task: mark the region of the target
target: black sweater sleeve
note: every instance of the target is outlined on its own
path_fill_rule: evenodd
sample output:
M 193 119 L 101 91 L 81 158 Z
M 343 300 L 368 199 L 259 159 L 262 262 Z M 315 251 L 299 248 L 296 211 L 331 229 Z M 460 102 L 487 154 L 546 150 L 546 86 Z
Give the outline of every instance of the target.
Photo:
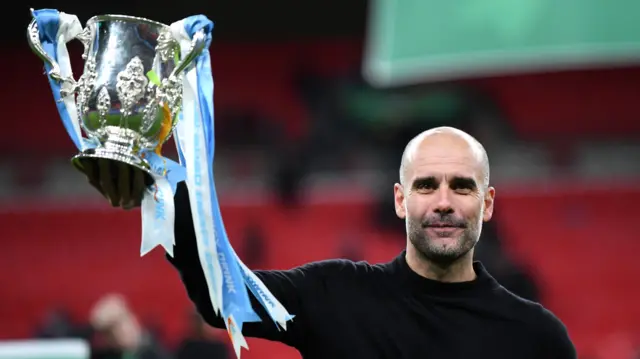
M 243 334 L 248 337 L 256 337 L 281 342 L 294 347 L 299 348 L 308 336 L 312 325 L 307 314 L 316 303 L 321 303 L 325 294 L 323 283 L 332 266 L 322 262 L 309 264 L 289 270 L 279 271 L 253 271 L 272 293 L 295 318 L 287 324 L 287 331 L 278 328 L 255 298 L 250 294 L 253 307 L 261 318 L 262 322 L 244 323 L 243 328 Z M 185 183 L 179 183 L 175 198 L 175 234 L 176 244 L 173 258 L 166 256 L 178 272 L 187 292 L 188 296 L 207 323 L 216 328 L 225 328 L 223 319 L 214 313 L 208 293 L 207 285 L 197 252 L 197 247 L 191 214 L 187 189 Z
M 549 311 L 543 308 L 543 315 L 547 318 L 546 325 L 541 328 L 540 339 L 541 346 L 543 349 L 543 354 L 539 357 L 547 359 L 577 359 L 577 352 L 575 347 L 564 324 L 553 314 Z

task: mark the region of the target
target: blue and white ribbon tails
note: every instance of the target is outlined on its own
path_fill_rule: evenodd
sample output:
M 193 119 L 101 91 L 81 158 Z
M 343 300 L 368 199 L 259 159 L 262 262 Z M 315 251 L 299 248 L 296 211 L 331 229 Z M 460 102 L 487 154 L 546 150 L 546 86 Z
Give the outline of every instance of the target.
M 73 74 L 69 56 L 66 45 L 70 41 L 76 38 L 83 30 L 80 22 L 76 16 L 60 12 L 54 9 L 42 9 L 33 11 L 33 16 L 36 22 L 38 29 L 39 40 L 44 50 L 58 65 L 60 69 L 60 77 L 73 80 Z M 71 93 L 64 97 L 60 93 L 65 83 L 48 76 L 49 81 L 61 120 L 69 136 L 79 151 L 91 147 L 83 137 L 81 132 L 78 114 L 75 102 L 75 94 Z M 47 74 L 52 70 L 52 65 L 46 62 L 44 63 Z
M 286 330 L 286 323 L 292 317 L 256 276 L 240 260 L 231 246 L 223 223 L 215 186 L 213 168 L 215 147 L 214 130 L 213 95 L 214 86 L 210 63 L 209 48 L 213 23 L 203 15 L 196 15 L 171 24 L 172 35 L 179 42 L 183 58 L 189 52 L 193 38 L 198 32 L 203 32 L 207 39 L 205 48 L 197 57 L 193 66 L 188 69 L 183 80 L 183 97 L 182 118 L 178 123 L 174 134 L 180 156 L 186 168 L 186 182 L 190 195 L 190 204 L 193 216 L 198 252 L 207 284 L 212 305 L 217 314 L 222 316 L 224 320 L 238 359 L 242 347 L 248 348 L 246 341 L 242 334 L 243 322 L 256 322 L 261 320 L 252 308 L 247 287 L 251 290 L 273 320 Z

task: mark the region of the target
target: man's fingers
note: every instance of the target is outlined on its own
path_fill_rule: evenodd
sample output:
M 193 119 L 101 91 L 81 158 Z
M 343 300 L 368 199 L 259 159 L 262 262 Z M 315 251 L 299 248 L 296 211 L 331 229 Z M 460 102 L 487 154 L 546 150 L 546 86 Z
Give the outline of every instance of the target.
M 145 180 L 146 173 L 139 169 L 134 167 L 130 167 L 129 170 L 130 183 L 129 181 L 130 190 L 129 201 L 123 201 L 122 207 L 127 210 L 140 206 L 146 189 Z
M 85 175 L 89 181 L 90 185 L 97 189 L 103 196 L 107 197 L 105 192 L 100 183 L 100 179 L 99 168 L 95 160 L 84 159 L 81 163 L 82 171 Z
M 144 192 L 146 187 L 145 182 L 145 175 L 146 175 L 143 171 L 138 169 L 133 169 L 133 181 L 132 190 L 133 198 L 132 198 L 135 207 L 140 206 L 143 198 Z
M 112 160 L 100 159 L 99 158 L 98 163 L 100 175 L 100 184 L 103 190 L 106 194 L 111 203 L 113 207 L 119 206 L 120 197 L 115 185 L 112 170 Z
M 118 184 L 118 190 L 120 197 L 119 205 L 126 209 L 127 207 L 131 206 L 132 202 L 131 191 L 132 185 L 131 180 L 132 180 L 131 176 L 132 168 L 127 164 L 119 161 L 118 166 L 118 176 L 117 180 Z
M 144 193 L 149 182 L 153 182 L 145 172 L 135 167 L 122 162 L 106 159 L 83 159 L 80 168 L 86 176 L 90 184 L 98 190 L 104 196 L 108 199 L 112 206 L 117 207 L 121 207 L 128 210 L 137 207 L 141 205 Z

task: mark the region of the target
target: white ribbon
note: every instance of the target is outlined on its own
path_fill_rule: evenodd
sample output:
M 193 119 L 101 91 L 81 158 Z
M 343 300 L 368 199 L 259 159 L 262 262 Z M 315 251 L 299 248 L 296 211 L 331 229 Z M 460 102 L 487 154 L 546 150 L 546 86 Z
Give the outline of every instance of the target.
M 159 245 L 163 247 L 168 254 L 173 258 L 173 248 L 175 244 L 174 226 L 175 216 L 175 207 L 173 197 L 174 193 L 169 182 L 165 177 L 153 174 L 153 178 L 155 182 L 151 187 L 147 188 L 144 194 L 141 206 L 142 218 L 142 238 L 140 252 L 141 257 L 145 255 Z
M 240 260 L 237 262 L 240 264 L 244 278 L 254 296 L 262 303 L 270 317 L 285 330 L 287 321 L 291 320 L 293 317 L 273 295 L 260 279 Z
M 57 37 L 57 60 L 62 78 L 66 78 L 73 79 L 73 73 L 68 51 L 66 46 L 68 42 L 76 38 L 83 30 L 82 26 L 77 16 L 59 12 L 59 25 Z M 71 92 L 62 99 L 67 111 L 77 139 L 81 146 L 80 150 L 85 150 L 87 146 L 83 140 L 79 120 L 78 112 L 76 107 L 75 96 L 75 92 Z

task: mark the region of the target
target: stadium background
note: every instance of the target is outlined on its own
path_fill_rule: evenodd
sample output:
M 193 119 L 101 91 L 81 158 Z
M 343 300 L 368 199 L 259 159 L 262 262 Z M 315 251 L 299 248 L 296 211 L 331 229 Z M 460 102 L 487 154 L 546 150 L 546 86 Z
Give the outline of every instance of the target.
M 366 49 L 367 1 L 299 3 L 287 2 L 241 4 L 221 0 L 205 3 L 132 1 L 103 3 L 35 2 L 35 8 L 52 7 L 78 15 L 83 22 L 94 14 L 117 13 L 143 16 L 168 23 L 195 13 L 204 13 L 216 22 L 211 50 L 214 75 L 218 146 L 216 171 L 225 222 L 233 244 L 252 268 L 285 268 L 334 256 L 387 262 L 404 247 L 403 223 L 394 218 L 391 200 L 400 155 L 406 141 L 421 130 L 437 125 L 452 125 L 470 132 L 486 145 L 492 165 L 492 180 L 497 188 L 496 219 L 485 231 L 477 255 L 504 285 L 549 307 L 565 322 L 582 358 L 637 359 L 640 346 L 640 263 L 635 260 L 640 247 L 637 220 L 640 216 L 640 122 L 637 102 L 640 98 L 640 68 L 632 56 L 623 64 L 602 62 L 574 67 L 565 64 L 526 71 L 494 72 L 387 89 L 374 89 L 362 77 Z M 0 159 L 0 339 L 71 335 L 56 313 L 67 313 L 75 326 L 88 322 L 92 306 L 107 293 L 121 293 L 140 322 L 170 351 L 189 334 L 188 314 L 191 307 L 178 277 L 158 251 L 139 259 L 140 213 L 112 210 L 68 164 L 75 150 L 64 132 L 38 58 L 27 48 L 24 31 L 29 20 L 28 9 L 18 5 L 6 22 L 5 47 L 0 61 L 5 83 L 2 93 L 4 120 Z M 244 359 L 298 358 L 296 351 L 279 344 L 252 339 Z M 81 71 L 79 44 L 72 44 L 76 75 Z M 226 343 L 225 335 L 212 330 L 212 336 Z

